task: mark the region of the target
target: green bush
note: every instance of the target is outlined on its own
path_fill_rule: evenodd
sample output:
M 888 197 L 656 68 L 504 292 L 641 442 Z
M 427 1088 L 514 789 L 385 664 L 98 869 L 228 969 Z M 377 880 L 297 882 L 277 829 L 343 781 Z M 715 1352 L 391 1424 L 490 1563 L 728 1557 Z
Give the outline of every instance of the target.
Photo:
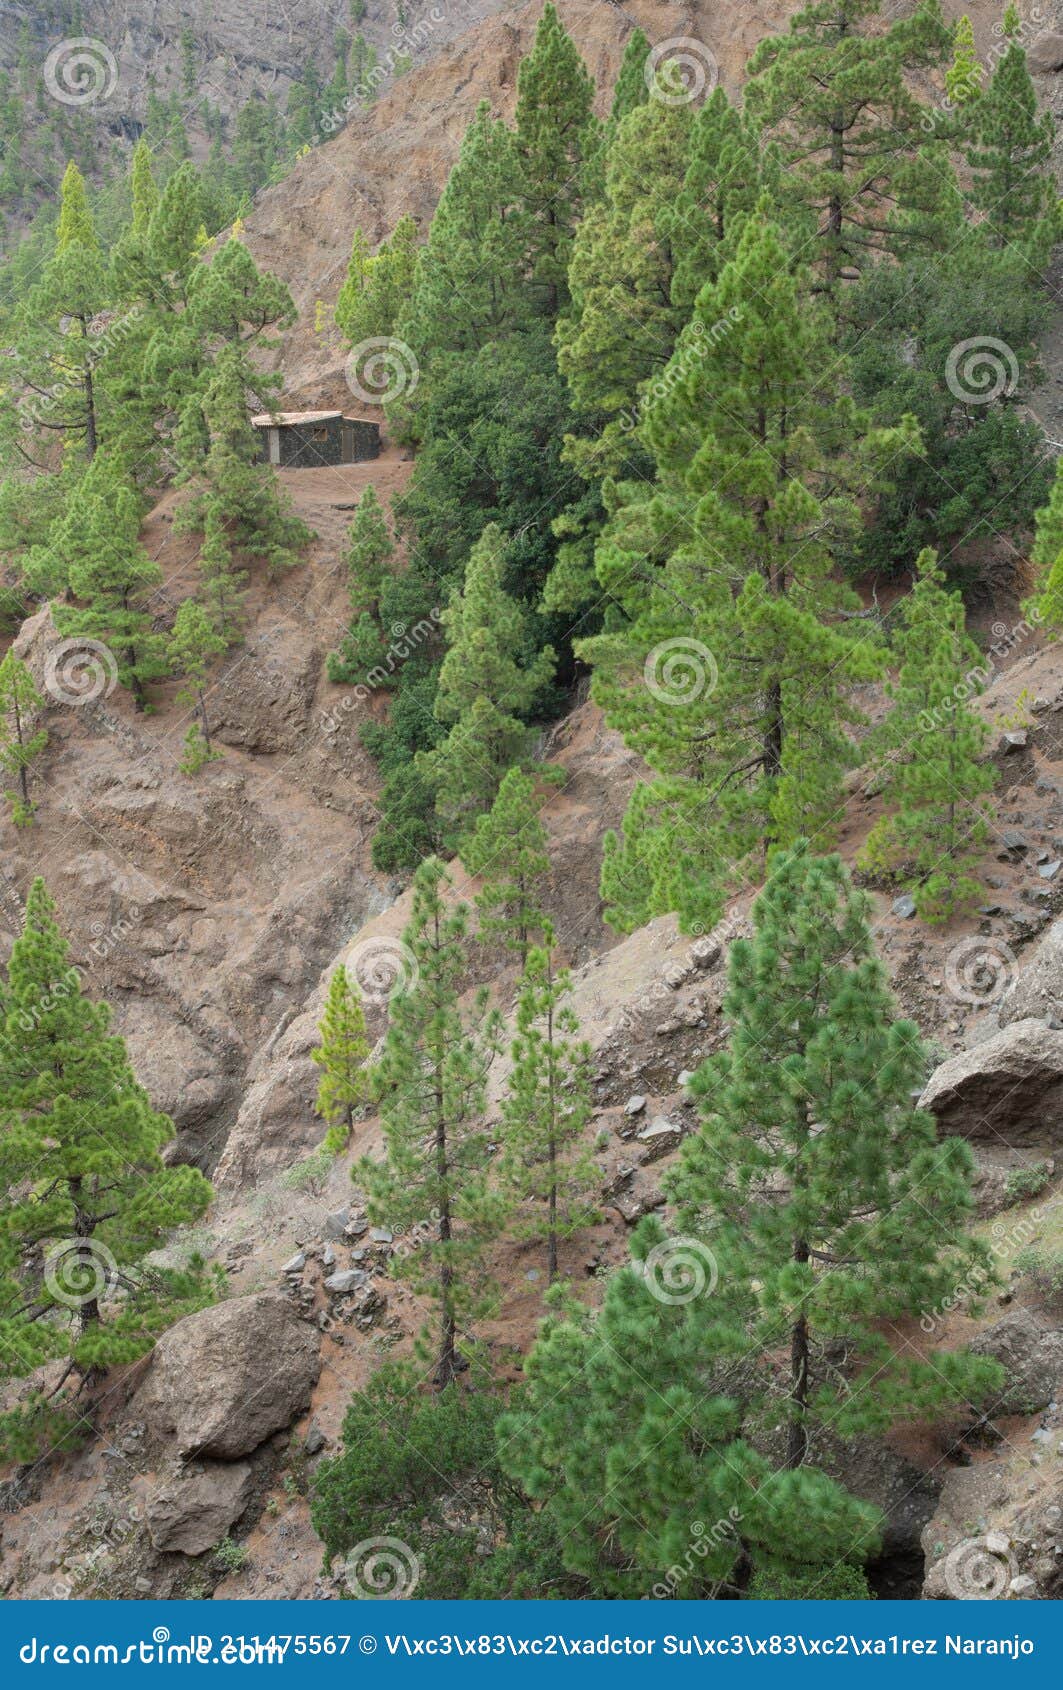
M 1030 1247 L 1017 1255 L 1015 1265 L 1020 1273 L 1029 1277 L 1034 1287 L 1045 1302 L 1054 1303 L 1063 1298 L 1063 1254 L 1047 1250 L 1042 1247 Z
M 496 1458 L 495 1423 L 506 1404 L 492 1391 L 455 1383 L 438 1392 L 428 1389 L 410 1363 L 385 1361 L 367 1388 L 353 1395 L 344 1419 L 341 1454 L 322 1463 L 316 1475 L 310 1516 L 324 1544 L 326 1564 L 371 1538 L 387 1536 L 399 1539 L 419 1561 L 418 1583 L 409 1593 L 416 1599 L 471 1599 L 573 1597 L 595 1593 L 562 1571 L 557 1537 L 547 1517 L 533 1511 L 518 1487 L 502 1473 Z
M 1047 1164 L 1037 1163 L 1030 1167 L 1011 1170 L 1007 1176 L 1004 1189 L 1006 1199 L 1012 1204 L 1030 1199 L 1040 1194 L 1048 1184 L 1050 1178 Z
M 747 1598 L 753 1600 L 872 1600 L 874 1595 L 868 1586 L 862 1569 L 850 1563 L 842 1563 L 828 1569 L 813 1567 L 802 1568 L 782 1563 L 761 1567 L 754 1576 L 747 1591 Z

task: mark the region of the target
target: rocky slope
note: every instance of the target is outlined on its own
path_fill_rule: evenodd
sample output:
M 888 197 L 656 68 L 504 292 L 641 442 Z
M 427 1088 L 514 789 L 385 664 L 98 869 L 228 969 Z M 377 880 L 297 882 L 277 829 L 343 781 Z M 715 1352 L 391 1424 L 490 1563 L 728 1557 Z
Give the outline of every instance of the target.
M 0 820 L 0 927 L 14 934 L 32 873 L 45 873 L 90 988 L 111 1001 L 141 1077 L 179 1125 L 178 1153 L 213 1171 L 219 1196 L 204 1228 L 172 1249 L 201 1248 L 229 1270 L 234 1301 L 176 1327 L 150 1360 L 109 1379 L 98 1409 L 98 1437 L 79 1453 L 12 1477 L 3 1494 L 3 1584 L 10 1595 L 330 1595 L 304 1497 L 314 1461 L 335 1441 L 348 1395 L 420 1324 L 418 1302 L 386 1276 L 399 1237 L 370 1229 L 346 1162 L 317 1164 L 316 1071 L 309 1059 L 327 975 L 339 961 L 370 970 L 397 947 L 408 899 L 370 867 L 375 775 L 357 740 L 361 713 L 385 708 L 382 698 L 354 701 L 323 679 L 323 660 L 346 621 L 339 557 L 350 507 L 370 480 L 385 499 L 405 482 L 410 466 L 392 449 L 374 463 L 283 476 L 299 510 L 318 534 L 303 566 L 280 582 L 254 581 L 247 648 L 228 658 L 209 702 L 225 758 L 190 782 L 177 771 L 186 719 L 164 687 L 141 718 L 120 690 L 49 706 L 38 825 L 28 838 Z M 1000 649 L 999 674 L 982 705 L 994 727 L 1002 793 L 984 910 L 941 931 L 920 927 L 890 894 L 875 892 L 877 936 L 903 1006 L 937 1042 L 942 1063 L 927 1100 L 978 1148 L 983 1221 L 999 1248 L 1008 1301 L 975 1321 L 960 1307 L 897 1341 L 947 1345 L 982 1333 L 1026 1386 L 994 1419 L 990 1442 L 917 1431 L 854 1453 L 849 1482 L 890 1509 L 891 1533 L 877 1583 L 884 1594 L 910 1594 L 930 1564 L 929 1595 L 951 1596 L 969 1536 L 994 1538 L 986 1553 L 1054 1595 L 1060 1475 L 1058 1315 L 1015 1260 L 1028 1243 L 1053 1239 L 1062 1073 L 1063 960 L 1063 665 L 1006 605 L 981 630 Z M 640 768 L 590 705 L 579 702 L 543 748 L 568 776 L 546 805 L 553 863 L 548 903 L 575 971 L 575 1007 L 596 1054 L 595 1142 L 605 1220 L 568 1250 L 564 1268 L 584 1283 L 624 1256 L 629 1225 L 661 1203 L 660 1172 L 694 1122 L 683 1076 L 727 1035 L 721 1008 L 724 941 L 743 927 L 749 898 L 737 898 L 720 933 L 685 939 L 664 919 L 619 942 L 602 927 L 596 885 L 601 832 L 619 818 Z M 261 198 L 246 227 L 257 256 L 287 278 L 304 312 L 280 353 L 290 394 L 343 399 L 341 350 L 312 332 L 313 300 L 335 298 L 355 222 L 377 237 L 407 208 L 426 220 L 477 99 L 511 110 L 517 61 L 539 10 L 531 5 L 473 12 L 476 30 L 448 41 Z M 793 7 L 562 0 L 561 9 L 603 87 L 635 16 L 655 40 L 687 34 L 711 41 L 725 80 L 736 83 L 751 44 Z M 514 1244 L 497 1261 L 507 1300 L 487 1336 L 497 1348 L 526 1345 L 542 1306 L 539 1272 L 528 1250 Z M 166 572 L 157 618 L 166 627 L 195 580 L 194 546 L 173 536 L 171 497 L 151 517 L 144 540 Z M 58 643 L 46 609 L 23 628 L 17 646 L 43 683 Z M 876 815 L 856 782 L 840 844 L 851 859 Z M 508 1010 L 514 977 L 485 955 L 478 965 Z M 352 1154 L 379 1148 L 379 1123 L 365 1121 Z M 230 1533 L 243 1544 L 244 1565 L 212 1551 Z M 1048 1182 L 1034 1199 L 1017 1197 L 1016 1173 Z M 997 7 L 973 8 L 982 40 Z M 256 1361 L 265 1353 L 286 1363 L 267 1378 Z M 455 864 L 455 896 L 475 891 Z M 242 10 L 221 1 L 217 29 Z

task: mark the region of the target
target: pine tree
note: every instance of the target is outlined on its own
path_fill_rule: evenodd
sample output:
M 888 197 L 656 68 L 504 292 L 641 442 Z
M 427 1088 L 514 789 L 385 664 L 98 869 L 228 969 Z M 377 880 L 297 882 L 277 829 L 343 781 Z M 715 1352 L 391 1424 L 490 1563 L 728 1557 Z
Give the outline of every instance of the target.
M 198 600 L 189 597 L 179 605 L 168 649 L 168 657 L 173 671 L 184 678 L 184 683 L 175 698 L 181 708 L 194 707 L 199 719 L 189 730 L 186 739 L 185 772 L 195 774 L 205 762 L 215 760 L 221 755 L 212 745 L 205 693 L 207 668 L 212 658 L 225 652 L 228 641 L 216 630 L 212 616 Z
M 507 538 L 494 524 L 487 527 L 469 557 L 463 585 L 455 589 L 441 617 L 449 646 L 440 670 L 434 710 L 437 720 L 450 727 L 449 735 L 435 751 L 421 754 L 421 766 L 436 791 L 438 814 L 459 833 L 493 802 L 506 770 L 525 753 L 529 736 L 523 721 L 540 701 L 552 676 L 556 659 L 551 647 L 531 655 L 527 613 L 503 588 Z
M 932 165 L 921 166 L 923 108 L 909 86 L 909 73 L 942 63 L 952 43 L 937 0 L 920 0 L 913 14 L 877 28 L 882 0 L 813 0 L 791 19 L 789 31 L 765 37 L 751 58 L 745 96 L 746 112 L 780 147 L 783 166 L 781 186 L 790 193 L 806 235 L 815 238 L 819 281 L 836 304 L 840 283 L 859 274 L 883 251 L 896 254 L 912 244 L 899 229 L 896 216 L 903 180 L 905 197 L 938 193 Z
M 571 974 L 557 969 L 554 932 L 547 922 L 542 946 L 530 950 L 517 999 L 516 1034 L 510 1049 L 512 1063 L 501 1108 L 503 1147 L 499 1176 L 518 1211 L 518 1232 L 546 1242 L 549 1283 L 558 1277 L 558 1241 L 573 1236 L 593 1222 L 595 1215 L 591 1194 L 600 1178 L 585 1138 L 593 1114 L 591 1050 L 586 1041 L 575 1042 L 580 1024 L 565 1001 L 571 992 Z
M 717 1598 L 740 1595 L 746 1566 L 769 1571 L 781 1562 L 824 1576 L 839 1562 L 859 1564 L 877 1545 L 879 1514 L 816 1469 L 786 1470 L 745 1440 L 745 1425 L 763 1394 L 763 1371 L 749 1365 L 745 1288 L 731 1275 L 714 1280 L 712 1255 L 694 1239 L 668 1239 L 657 1217 L 649 1217 L 632 1236 L 633 1263 L 610 1275 L 598 1314 L 555 1292 L 556 1312 L 546 1321 L 525 1364 L 525 1391 L 499 1426 L 499 1460 L 555 1526 L 565 1566 L 615 1597 Z M 711 1529 L 692 1535 L 691 1521 L 713 1522 Z
M 435 1302 L 438 1312 L 435 1381 L 442 1389 L 459 1371 L 459 1329 L 490 1307 L 495 1294 L 485 1271 L 484 1250 L 497 1231 L 502 1212 L 485 1173 L 486 1141 L 478 1122 L 484 1106 L 487 1070 L 499 1047 L 499 1021 L 488 1009 L 486 988 L 477 993 L 469 1009 L 458 1002 L 466 963 L 467 916 L 463 904 L 448 908 L 444 900 L 449 881 L 441 861 L 431 857 L 416 871 L 410 920 L 402 936 L 407 977 L 390 999 L 390 1022 L 379 1067 L 380 1107 L 386 1151 L 383 1164 L 364 1160 L 352 1172 L 367 1189 L 372 1220 L 406 1233 L 410 1247 L 396 1267 Z
M 758 853 L 807 831 L 828 831 L 842 811 L 842 778 L 855 753 L 846 725 L 860 720 L 848 683 L 881 673 L 882 657 L 870 632 L 857 618 L 860 603 L 834 569 L 835 548 L 860 528 L 859 505 L 882 453 L 895 457 L 913 444 L 911 427 L 875 432 L 840 390 L 830 352 L 828 314 L 807 300 L 778 228 L 758 213 L 732 232 L 732 251 L 715 284 L 706 284 L 641 427 L 657 461 L 657 484 L 618 512 L 597 546 L 600 589 L 627 614 L 624 625 L 576 646 L 593 667 L 592 694 L 656 775 L 635 787 L 620 839 L 607 835 L 601 887 L 611 921 L 627 930 L 666 910 L 707 930 L 717 920 L 728 881 L 760 867 Z
M 337 1155 L 345 1149 L 353 1131 L 355 1112 L 371 1096 L 371 1079 L 367 1066 L 370 1050 L 360 996 L 346 969 L 340 966 L 331 975 L 323 1016 L 318 1028 L 322 1044 L 311 1052 L 312 1059 L 322 1070 L 315 1107 L 327 1124 L 326 1147 Z
M 61 636 L 100 641 L 112 652 L 120 682 L 132 691 L 136 710 L 143 711 L 147 705 L 146 685 L 166 672 L 164 637 L 155 632 L 150 604 L 153 591 L 162 581 L 162 570 L 140 544 L 141 501 L 138 492 L 107 455 L 99 453 L 59 526 L 51 549 L 66 562 L 69 589 L 77 603 L 54 606 L 53 615 Z
M 594 86 L 576 46 L 562 24 L 552 0 L 548 0 L 538 23 L 532 51 L 523 58 L 519 67 L 514 139 L 525 246 L 524 263 L 535 306 L 551 321 L 567 301 L 567 275 L 574 231 L 582 212 L 582 180 L 586 148 L 595 138 L 591 122 Z
M 542 780 L 561 785 L 565 777 L 557 768 L 546 766 L 533 775 L 514 767 L 506 773 L 490 811 L 478 817 L 474 827 L 462 842 L 462 859 L 467 872 L 482 879 L 483 885 L 475 900 L 480 917 L 479 932 L 485 940 L 499 939 L 518 956 L 522 971 L 527 966 L 528 950 L 534 935 L 544 929 L 545 913 L 541 906 L 541 887 L 551 867 L 546 849 L 547 837 L 536 798 L 536 787 Z
M 723 88 L 717 87 L 695 116 L 682 190 L 676 203 L 672 244 L 676 258 L 671 290 L 672 303 L 689 313 L 704 283 L 717 275 L 726 237 L 735 218 L 754 209 L 762 192 L 769 192 L 775 201 L 779 196 L 779 162 L 775 149 L 762 149 L 760 137 L 750 118 L 731 104 Z
M 512 135 L 501 120 L 493 119 L 486 101 L 479 106 L 434 213 L 425 245 L 418 252 L 411 301 L 397 324 L 397 335 L 413 349 L 424 376 L 435 359 L 477 353 L 485 344 L 503 338 L 528 319 L 529 308 L 521 267 L 521 230 L 512 212 L 519 195 L 519 176 Z
M 34 722 L 44 703 L 27 666 L 9 649 L 0 663 L 0 766 L 8 776 L 18 779 L 18 790 L 8 790 L 5 795 L 11 805 L 15 826 L 26 826 L 32 822 L 35 808 L 29 797 L 28 770 L 47 744 L 48 734 L 44 726 L 34 729 Z
M 356 681 L 373 667 L 380 638 L 377 622 L 381 587 L 387 575 L 394 551 L 392 536 L 374 488 L 370 483 L 360 498 L 349 528 L 346 562 L 352 618 L 349 632 L 340 650 L 329 654 L 327 665 L 328 678 L 334 682 Z M 368 618 L 368 628 L 363 625 L 363 618 Z
M 961 1139 L 939 1140 L 934 1118 L 911 1103 L 928 1069 L 928 1054 L 913 1023 L 897 1020 L 884 969 L 873 953 L 867 895 L 854 892 L 839 857 L 816 858 L 803 841 L 777 856 L 753 911 L 753 938 L 731 946 L 724 1012 L 733 1030 L 727 1049 L 703 1063 L 690 1086 L 703 1115 L 699 1133 L 684 1144 L 678 1169 L 667 1182 L 683 1227 L 696 1229 L 728 1278 L 751 1288 L 750 1334 L 764 1351 L 790 1346 L 784 1403 L 788 1469 L 802 1468 L 820 1429 L 843 1437 L 876 1432 L 978 1399 L 999 1377 L 997 1366 L 953 1350 L 924 1357 L 915 1345 L 891 1342 L 889 1326 L 943 1305 L 960 1285 L 988 1283 L 990 1254 L 965 1228 L 973 1211 L 971 1152 Z M 829 1347 L 842 1340 L 847 1348 L 844 1374 L 832 1368 Z
M 996 249 L 1017 246 L 1029 251 L 1031 269 L 1041 268 L 1057 235 L 1057 190 L 1051 164 L 1055 130 L 1051 112 L 1039 113 L 1037 97 L 1027 68 L 1026 52 L 1017 39 L 1010 39 L 988 84 L 972 108 L 966 158 L 972 175 L 971 198 L 984 215 L 989 244 Z
M 159 1330 L 211 1297 L 210 1285 L 198 1265 L 181 1272 L 141 1266 L 146 1255 L 162 1246 L 173 1227 L 199 1219 L 209 1203 L 212 1189 L 198 1169 L 164 1165 L 161 1152 L 174 1135 L 171 1121 L 154 1110 L 131 1069 L 123 1041 L 109 1031 L 110 1009 L 86 997 L 42 880 L 36 880 L 27 901 L 24 930 L 13 946 L 3 1000 L 4 1020 L 0 1054 L 0 1265 L 9 1290 L 0 1319 L 0 1356 L 7 1377 L 25 1377 L 44 1361 L 61 1357 L 85 1379 L 110 1366 L 130 1362 L 150 1349 Z M 20 1414 L 4 1417 L 5 1439 L 18 1438 Z
M 98 317 L 109 302 L 106 271 L 89 204 L 85 181 L 75 162 L 70 162 L 63 177 L 54 252 L 46 262 L 39 281 L 27 291 L 17 322 L 14 377 L 22 389 L 23 412 L 35 425 L 22 436 L 43 449 L 56 440 L 65 446 L 82 446 L 90 463 L 100 441 L 102 428 L 95 372 L 103 341 Z
M 400 219 L 390 237 L 370 256 L 361 230 L 356 230 L 346 279 L 338 296 L 335 312 L 336 325 L 353 346 L 368 340 L 393 336 L 400 316 L 406 311 L 412 294 L 417 252 L 417 225 L 408 214 Z
M 150 150 L 142 137 L 137 142 L 133 152 L 131 167 L 131 185 L 132 231 L 139 236 L 147 236 L 151 220 L 159 201 L 159 191 L 152 171 Z
M 641 28 L 636 26 L 628 40 L 615 83 L 609 117 L 614 129 L 633 109 L 649 101 L 649 90 L 645 70 L 650 51 L 648 39 Z
M 877 784 L 885 800 L 886 813 L 871 832 L 861 855 L 861 865 L 874 871 L 885 870 L 910 888 L 920 917 L 938 922 L 976 899 L 982 890 L 972 873 L 989 837 L 983 798 L 994 785 L 995 771 L 985 757 L 989 730 L 968 701 L 985 687 L 983 655 L 967 633 L 961 594 L 946 590 L 935 552 L 927 550 L 917 560 L 915 585 L 903 601 L 895 648 L 900 677 L 889 690 L 894 705 L 872 744 L 880 766 Z
M 960 108 L 969 105 L 978 97 L 985 72 L 977 56 L 971 19 L 965 14 L 957 22 L 953 37 L 953 60 L 945 76 L 946 94 L 953 107 Z
M 201 395 L 192 398 L 182 419 L 181 452 L 183 478 L 198 485 L 177 513 L 178 530 L 198 529 L 205 532 L 212 516 L 219 545 L 223 537 L 230 548 L 252 549 L 266 560 L 271 573 L 293 566 L 310 536 L 307 527 L 293 515 L 270 467 L 259 462 L 259 442 L 249 416 L 246 396 L 250 374 L 245 347 L 225 344 L 215 357 L 213 374 Z

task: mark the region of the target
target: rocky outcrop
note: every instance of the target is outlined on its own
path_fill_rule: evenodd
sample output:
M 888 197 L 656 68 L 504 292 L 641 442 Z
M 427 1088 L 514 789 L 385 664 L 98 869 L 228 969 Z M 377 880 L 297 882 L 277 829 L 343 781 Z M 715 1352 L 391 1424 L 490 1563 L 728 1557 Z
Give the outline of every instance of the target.
M 1063 921 L 1055 921 L 1040 939 L 1031 959 L 1018 976 L 1000 1005 L 999 1019 L 1003 1026 L 1024 1019 L 1039 1019 L 1063 1027 Z
M 217 1545 L 246 1508 L 253 1488 L 252 1467 L 245 1461 L 229 1462 L 205 1461 L 171 1471 L 158 1482 L 148 1497 L 145 1508 L 145 1520 L 152 1544 L 157 1550 L 197 1556 Z
M 1040 1411 L 1056 1398 L 1063 1380 L 1063 1332 L 1045 1327 L 1030 1310 L 1021 1307 L 1010 1310 L 990 1328 L 976 1337 L 969 1346 L 972 1353 L 997 1360 L 1005 1370 L 1005 1384 L 990 1406 L 993 1415 L 1021 1414 L 1026 1415 Z
M 153 1432 L 171 1442 L 176 1453 L 232 1460 L 248 1454 L 306 1409 L 320 1370 L 318 1335 L 311 1326 L 300 1320 L 284 1297 L 264 1294 L 225 1301 L 186 1317 L 165 1333 L 156 1346 L 146 1377 L 137 1394 L 133 1411 Z
M 1040 1020 L 1027 1019 L 1011 1023 L 990 1039 L 949 1059 L 934 1072 L 920 1099 L 920 1106 L 933 1112 L 942 1133 L 962 1136 L 974 1141 L 1033 1146 L 1063 1141 L 1063 1032 L 1050 1029 Z

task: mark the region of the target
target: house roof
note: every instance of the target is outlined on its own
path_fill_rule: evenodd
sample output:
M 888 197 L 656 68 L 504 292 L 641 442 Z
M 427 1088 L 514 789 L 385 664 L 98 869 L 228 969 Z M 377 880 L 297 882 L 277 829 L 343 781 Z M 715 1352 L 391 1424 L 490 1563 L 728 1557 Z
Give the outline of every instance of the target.
M 339 409 L 333 410 L 318 410 L 299 412 L 279 412 L 274 415 L 266 413 L 255 416 L 251 419 L 253 426 L 264 427 L 275 425 L 285 426 L 314 424 L 340 418 L 342 414 Z

